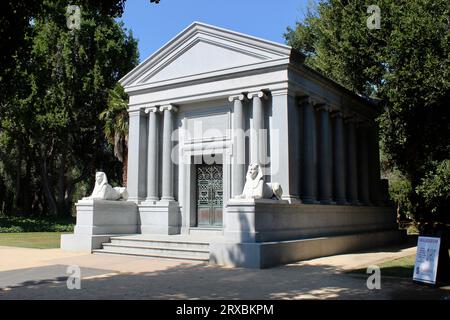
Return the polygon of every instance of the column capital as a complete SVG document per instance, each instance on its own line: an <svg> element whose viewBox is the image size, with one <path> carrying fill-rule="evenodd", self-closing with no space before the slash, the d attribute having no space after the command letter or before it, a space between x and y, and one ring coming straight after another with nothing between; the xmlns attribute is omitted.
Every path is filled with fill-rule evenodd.
<svg viewBox="0 0 450 320"><path fill-rule="evenodd" d="M358 122L356 118L352 116L348 116L344 117L344 122L347 124L356 124Z"/></svg>
<svg viewBox="0 0 450 320"><path fill-rule="evenodd" d="M357 123L357 127L360 128L368 128L370 127L370 123L368 119L360 118L358 118Z"/></svg>
<svg viewBox="0 0 450 320"><path fill-rule="evenodd" d="M270 93L272 97L275 96L286 96L286 95L295 97L295 92L290 88L285 88L281 89L276 89L271 91L271 93Z"/></svg>
<svg viewBox="0 0 450 320"><path fill-rule="evenodd" d="M337 110L332 110L330 114L331 116L331 118L342 118L344 117L343 112L339 109Z"/></svg>
<svg viewBox="0 0 450 320"><path fill-rule="evenodd" d="M331 107L329 103L325 102L320 102L316 104L313 106L317 109L316 110L320 111L324 111L329 112L331 111Z"/></svg>
<svg viewBox="0 0 450 320"><path fill-rule="evenodd" d="M137 109L128 111L130 117L142 116L144 114L144 110L141 108Z"/></svg>
<svg viewBox="0 0 450 320"><path fill-rule="evenodd" d="M146 114L148 114L152 112L155 113L159 111L159 106L149 106L151 107L146 107L144 110Z"/></svg>
<svg viewBox="0 0 450 320"><path fill-rule="evenodd" d="M352 111L347 108L344 108L342 113L345 123L357 123L358 121L358 117L356 113Z"/></svg>
<svg viewBox="0 0 450 320"><path fill-rule="evenodd" d="M169 105L164 105L159 107L159 111L162 112L166 110L176 112L178 111L178 108L175 106L171 104L167 104Z"/></svg>
<svg viewBox="0 0 450 320"><path fill-rule="evenodd" d="M300 106L308 104L309 105L313 106L318 104L319 103L317 98L310 96L304 95L306 96L300 96L298 99L298 103Z"/></svg>
<svg viewBox="0 0 450 320"><path fill-rule="evenodd" d="M265 92L261 91L256 91L254 92L250 92L247 94L247 98L249 99L253 99L255 97L267 99L267 94Z"/></svg>
<svg viewBox="0 0 450 320"><path fill-rule="evenodd" d="M333 102L331 103L332 102L328 103L330 107L331 110L330 111L331 113L338 112L342 112L341 106Z"/></svg>
<svg viewBox="0 0 450 320"><path fill-rule="evenodd" d="M242 101L246 98L245 95L246 94L239 94L235 95L229 96L228 100L229 102L233 102L234 100L238 100Z"/></svg>

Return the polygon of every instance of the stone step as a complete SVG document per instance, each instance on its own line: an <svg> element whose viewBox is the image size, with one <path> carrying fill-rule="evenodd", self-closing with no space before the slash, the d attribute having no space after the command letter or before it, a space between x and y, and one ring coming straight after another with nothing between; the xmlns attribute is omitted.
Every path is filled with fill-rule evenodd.
<svg viewBox="0 0 450 320"><path fill-rule="evenodd" d="M223 237L223 231L222 229L210 228L204 228L199 227L195 228L191 228L189 232L190 234L190 236L197 237L205 237L210 239L216 237Z"/></svg>
<svg viewBox="0 0 450 320"><path fill-rule="evenodd" d="M145 241L137 242L130 241L131 244L107 243L103 243L103 249L93 251L96 253L112 253L145 256L151 256L164 258L183 259L199 261L209 261L209 249L204 249L181 247L157 245L153 245L153 241L149 243Z"/></svg>
<svg viewBox="0 0 450 320"><path fill-rule="evenodd" d="M181 249L185 249L200 250L209 251L209 242L191 241L168 240L164 239L141 239L137 238L115 237L111 237L111 243L113 244L127 246L144 246L168 248Z"/></svg>
<svg viewBox="0 0 450 320"><path fill-rule="evenodd" d="M111 251L104 249L97 249L92 251L93 254L104 255L121 255L132 256L145 257L166 260L164 259L175 260L181 260L191 262L203 262L208 263L209 261L209 254L207 258L188 257L182 256L178 256L176 255L170 256L142 253L135 253L133 252L131 253L124 250L120 251Z"/></svg>
<svg viewBox="0 0 450 320"><path fill-rule="evenodd" d="M200 254L205 253L209 254L209 249L182 248L159 246L155 246L145 243L129 245L120 244L112 243L104 243L103 246L104 249L111 248L130 248L151 250L159 252L166 252L170 253L174 252L176 253L191 254Z"/></svg>

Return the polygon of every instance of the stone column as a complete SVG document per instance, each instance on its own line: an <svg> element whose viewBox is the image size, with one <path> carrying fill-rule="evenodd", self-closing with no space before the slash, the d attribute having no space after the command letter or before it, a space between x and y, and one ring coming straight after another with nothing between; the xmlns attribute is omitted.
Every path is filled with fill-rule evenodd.
<svg viewBox="0 0 450 320"><path fill-rule="evenodd" d="M303 203L316 203L316 197L317 161L316 148L316 124L315 113L313 105L314 102L309 98L300 100L300 104L303 110L303 178L302 199Z"/></svg>
<svg viewBox="0 0 450 320"><path fill-rule="evenodd" d="M282 199L291 202L299 203L300 183L300 151L299 149L301 145L300 140L299 109L294 90L286 88L271 91L271 104L268 104L267 109L271 108L271 115L269 119L269 127L270 169L271 181L280 183L283 189L283 194Z"/></svg>
<svg viewBox="0 0 450 320"><path fill-rule="evenodd" d="M369 149L369 172L370 197L371 203L378 206L381 205L381 178L380 161L379 142L379 138L378 127L374 122L369 130L369 142L370 140Z"/></svg>
<svg viewBox="0 0 450 320"><path fill-rule="evenodd" d="M265 160L266 152L266 143L265 139L266 135L264 131L264 116L263 103L262 99L267 97L261 90L257 92L252 92L247 95L248 99L252 100L252 110L253 118L251 131L250 148L250 163L264 164Z"/></svg>
<svg viewBox="0 0 450 320"><path fill-rule="evenodd" d="M358 176L359 180L358 183L359 188L358 191L359 197L359 201L363 204L368 205L370 204L369 195L369 178L368 146L369 142L368 137L368 130L366 122L361 122L358 127Z"/></svg>
<svg viewBox="0 0 450 320"><path fill-rule="evenodd" d="M232 187L232 195L235 196L242 194L244 186L245 176L245 130L243 103L245 96L242 94L238 94L240 95L230 96L228 101L233 102L233 136L234 138L233 155L234 162L232 164L232 172L233 176Z"/></svg>
<svg viewBox="0 0 450 320"><path fill-rule="evenodd" d="M318 104L317 109L319 114L320 126L320 131L319 154L320 158L319 165L319 199L322 204L328 204L332 203L332 171L330 133L330 118L329 114L330 108L328 104Z"/></svg>
<svg viewBox="0 0 450 320"><path fill-rule="evenodd" d="M128 149L128 156L127 189L129 196L128 200L131 201L138 202L146 198L146 181L147 159L147 125L142 109L129 111L129 126Z"/></svg>
<svg viewBox="0 0 450 320"><path fill-rule="evenodd" d="M158 146L157 139L158 135L157 126L157 113L160 109L157 107L152 107L144 109L148 116L148 130L149 128L148 137L148 149L147 172L147 196L146 201L155 201L159 200L158 193L158 153Z"/></svg>
<svg viewBox="0 0 450 320"><path fill-rule="evenodd" d="M177 111L176 107L172 105L167 105L160 107L160 112L163 112L164 121L163 126L163 135L162 158L162 196L161 200L169 201L174 200L173 193L173 163L171 158L172 148L172 144L173 120L173 112Z"/></svg>
<svg viewBox="0 0 450 320"><path fill-rule="evenodd" d="M347 150L346 159L347 185L347 199L350 203L355 205L359 204L358 199L357 168L356 138L355 125L355 117L352 113L345 118L347 135L346 144L347 145L346 152Z"/></svg>
<svg viewBox="0 0 450 320"><path fill-rule="evenodd" d="M335 200L337 204L346 204L346 183L345 160L344 130L343 118L340 110L332 114L333 121L334 135L334 151L333 155L334 169L334 192Z"/></svg>

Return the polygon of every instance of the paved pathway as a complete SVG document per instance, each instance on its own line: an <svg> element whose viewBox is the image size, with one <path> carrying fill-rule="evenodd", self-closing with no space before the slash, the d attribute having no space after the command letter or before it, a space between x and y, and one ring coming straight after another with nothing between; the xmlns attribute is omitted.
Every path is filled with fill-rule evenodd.
<svg viewBox="0 0 450 320"><path fill-rule="evenodd" d="M134 257L107 255L92 255L67 253L57 249L44 250L4 247L0 247L0 299L306 299L450 299L450 287L434 288L412 283L409 279L382 277L381 290L368 290L366 284L366 275L345 274L345 271L370 265L397 258L415 254L415 248L388 247L367 252L334 256L310 260L270 269L259 270L211 266L195 263ZM67 275L67 266L76 265L81 268L81 290L69 290L66 283Z"/></svg>

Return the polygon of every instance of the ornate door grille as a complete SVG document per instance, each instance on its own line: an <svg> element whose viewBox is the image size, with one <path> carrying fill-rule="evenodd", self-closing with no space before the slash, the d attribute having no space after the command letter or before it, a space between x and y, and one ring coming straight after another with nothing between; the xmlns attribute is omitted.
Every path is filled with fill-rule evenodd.
<svg viewBox="0 0 450 320"><path fill-rule="evenodd" d="M223 182L222 165L218 164L208 165L206 164L196 165L197 193L197 212L198 218L197 222L199 227L222 227L223 196Z"/></svg>

